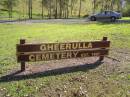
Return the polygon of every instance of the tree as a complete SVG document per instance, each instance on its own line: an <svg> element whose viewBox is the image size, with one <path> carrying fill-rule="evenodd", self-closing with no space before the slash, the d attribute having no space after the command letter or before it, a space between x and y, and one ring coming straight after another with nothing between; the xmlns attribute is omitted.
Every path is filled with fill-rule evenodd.
<svg viewBox="0 0 130 97"><path fill-rule="evenodd" d="M1 0L1 3L0 3L8 12L9 18L12 18L13 9L14 5L15 7L18 2L17 0Z"/></svg>
<svg viewBox="0 0 130 97"><path fill-rule="evenodd" d="M58 16L58 0L55 0L55 16L54 14L55 18L56 20Z"/></svg>
<svg viewBox="0 0 130 97"><path fill-rule="evenodd" d="M80 19L81 9L82 0L80 0L79 12L79 17Z"/></svg>
<svg viewBox="0 0 130 97"><path fill-rule="evenodd" d="M29 19L32 19L32 0L28 0L28 13Z"/></svg>
<svg viewBox="0 0 130 97"><path fill-rule="evenodd" d="M42 20L44 16L44 0L42 0Z"/></svg>
<svg viewBox="0 0 130 97"><path fill-rule="evenodd" d="M69 16L69 0L63 0L65 1L64 4L64 10L65 14L64 12L64 18L68 18Z"/></svg>
<svg viewBox="0 0 130 97"><path fill-rule="evenodd" d="M48 16L49 14L49 19L51 19L52 13L52 1L51 0L47 0L49 1L49 12Z"/></svg>
<svg viewBox="0 0 130 97"><path fill-rule="evenodd" d="M82 2L85 2L85 0L80 0L79 7L79 19L81 16L81 12Z"/></svg>
<svg viewBox="0 0 130 97"><path fill-rule="evenodd" d="M96 8L96 0L92 0L92 4L93 8L92 11L94 15Z"/></svg>
<svg viewBox="0 0 130 97"><path fill-rule="evenodd" d="M122 9L122 1L126 1L130 2L130 0L35 0L35 2L38 2L40 3L40 5L38 9L40 8L42 20L46 14L48 18L67 18L75 16L81 17L82 9L85 9L86 11L87 12L91 12L95 13L97 11L110 10L121 11ZM34 0L4 0L0 0L0 4L4 10L0 10L3 11L7 11L10 18L12 18L14 9L17 3L17 7L22 8L19 10L15 9L20 15L22 11L24 14L26 10L27 13L26 14L28 15L29 19L32 19L33 15L33 7L35 7L36 6L32 4L35 3L33 2ZM90 8L89 9L87 5L85 6L83 6L84 1L85 2L89 5ZM84 13L84 15L88 14L88 13ZM17 2L19 1L20 1L18 5ZM125 10L126 12L124 13L127 13L126 9ZM38 13L35 14L39 15ZM26 1L26 5L25 3Z"/></svg>

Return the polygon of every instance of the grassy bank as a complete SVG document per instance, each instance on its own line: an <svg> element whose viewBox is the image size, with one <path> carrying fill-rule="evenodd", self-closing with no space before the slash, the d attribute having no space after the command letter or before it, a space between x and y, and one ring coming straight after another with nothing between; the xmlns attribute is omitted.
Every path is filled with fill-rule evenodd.
<svg viewBox="0 0 130 97"><path fill-rule="evenodd" d="M107 24L103 23L89 24L71 24L67 25L63 24L45 24L39 23L31 24L27 23L29 24L0 24L0 76L6 75L8 73L16 68L16 69L20 68L19 64L16 61L16 44L20 43L19 42L19 39L23 38L27 40L27 42L35 43L38 42L57 42L80 41L88 41L93 40L102 39L103 36L107 36L109 40L111 40L112 43L111 48L116 50L117 49L130 50L130 29L129 31L130 24ZM128 97L130 93L130 75L128 72L122 71L125 69L121 69L121 71L126 73L117 74L113 72L109 75L103 75L99 68L97 71L93 70L87 72L81 71L59 75L52 75L39 78L23 80L8 82L0 82L0 96L3 97L7 96L16 97L42 97L40 96L47 97L88 97L86 96L93 97ZM120 63L120 68L124 67L130 70L129 63L130 62L123 62L125 63ZM112 52L110 56L114 56L112 54ZM108 65L110 64L104 63Z"/></svg>

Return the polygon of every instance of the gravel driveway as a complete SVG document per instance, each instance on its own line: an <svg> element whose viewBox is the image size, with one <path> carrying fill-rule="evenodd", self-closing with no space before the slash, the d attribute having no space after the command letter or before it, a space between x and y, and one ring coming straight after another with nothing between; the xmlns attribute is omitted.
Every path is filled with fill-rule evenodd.
<svg viewBox="0 0 130 97"><path fill-rule="evenodd" d="M95 21L91 21L87 18L83 18L79 19L51 19L37 20L0 20L0 23L12 23L10 24L15 23L52 23L50 24L55 23L68 24L80 24L93 23L97 23ZM111 22L114 23L130 23L130 20L118 20L115 22ZM105 23L103 22L110 23L111 23L110 20L101 20L97 22L99 22L103 23L101 22Z"/></svg>
<svg viewBox="0 0 130 97"><path fill-rule="evenodd" d="M39 20L19 20L21 21L17 20L0 20L0 23L60 23L67 24L71 24L84 23L88 22L90 21L86 18L87 19L53 19Z"/></svg>

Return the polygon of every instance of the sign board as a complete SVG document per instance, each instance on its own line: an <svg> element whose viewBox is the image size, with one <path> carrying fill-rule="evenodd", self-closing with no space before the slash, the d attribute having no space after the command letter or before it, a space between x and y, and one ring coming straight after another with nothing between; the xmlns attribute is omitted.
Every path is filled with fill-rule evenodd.
<svg viewBox="0 0 130 97"><path fill-rule="evenodd" d="M77 42L63 43L50 43L36 44L18 44L17 47L17 52L21 52L19 53L24 52L22 53L29 52L42 52L55 51L59 51L74 50L85 50L89 49L104 48L108 48L110 44L110 41L93 41L91 42Z"/></svg>
<svg viewBox="0 0 130 97"><path fill-rule="evenodd" d="M25 61L25 62L32 61L30 62L39 61L46 61L53 60L66 59L75 58L86 57L99 56L103 56L108 55L108 49L104 49L106 50L80 50L66 51L61 51L47 52L36 52L28 53L18 54L18 62Z"/></svg>
<svg viewBox="0 0 130 97"><path fill-rule="evenodd" d="M45 61L54 60L67 59L76 58L91 57L96 56L103 57L107 55L108 55L109 51L110 43L111 42L106 40L98 41L82 42L77 42L61 43L48 43L32 44L27 44L26 45L25 40L21 40L20 42L21 43L16 45L17 53L17 61L20 62L24 63L25 62Z"/></svg>

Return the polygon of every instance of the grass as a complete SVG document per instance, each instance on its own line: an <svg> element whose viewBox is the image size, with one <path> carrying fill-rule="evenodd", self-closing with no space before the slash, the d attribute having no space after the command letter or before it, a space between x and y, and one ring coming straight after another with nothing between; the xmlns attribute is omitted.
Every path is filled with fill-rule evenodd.
<svg viewBox="0 0 130 97"><path fill-rule="evenodd" d="M16 51L16 44L20 43L19 42L19 39L26 39L27 42L35 43L36 42L57 42L78 41L87 41L100 39L101 40L103 36L107 36L109 40L111 40L112 44L112 46L111 44L112 49L123 49L130 50L130 31L129 29L130 25L129 23L125 24L124 23L120 24L105 24L101 23L91 24L71 24L67 25L63 24L48 24L37 23L33 24L0 24L0 76L6 75L9 72L14 69L16 69L20 68L19 64L16 61L16 55L15 57ZM111 75L107 76L105 76L101 73L97 73L99 72L101 68L99 68L98 71L93 70L85 72L83 71L76 72L63 74L61 75L55 75L32 79L15 81L9 82L1 82L0 85L0 97L11 97L40 97L44 95L44 97L57 97L87 97L87 95L90 97L124 97L129 96L130 87L129 83L130 81L130 77L127 73L123 74L124 78L120 77L120 75L113 73ZM128 65L130 65L129 63L125 64L126 63L121 63L126 66L129 71Z"/></svg>
<svg viewBox="0 0 130 97"><path fill-rule="evenodd" d="M130 18L128 17L124 17L120 20L130 20Z"/></svg>

